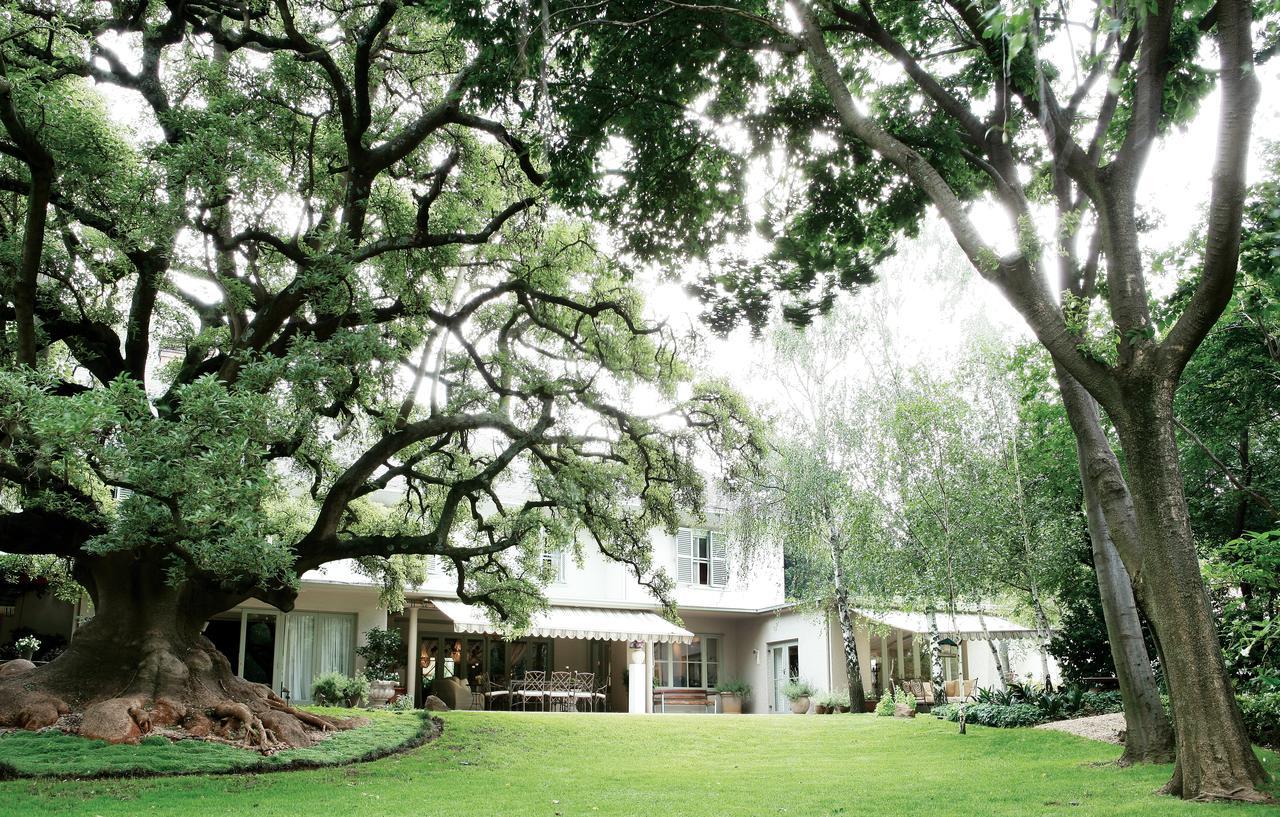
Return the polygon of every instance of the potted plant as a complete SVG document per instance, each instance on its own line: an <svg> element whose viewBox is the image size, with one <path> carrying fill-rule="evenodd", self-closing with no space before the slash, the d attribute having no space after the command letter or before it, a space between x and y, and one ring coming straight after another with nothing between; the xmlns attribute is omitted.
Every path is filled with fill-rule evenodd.
<svg viewBox="0 0 1280 817"><path fill-rule="evenodd" d="M895 690L893 698L894 702L894 717L901 718L914 718L917 713L917 700L913 693L900 687Z"/></svg>
<svg viewBox="0 0 1280 817"><path fill-rule="evenodd" d="M20 657L26 660L31 661L41 645L40 640L33 635L25 635L15 641L15 648Z"/></svg>
<svg viewBox="0 0 1280 817"><path fill-rule="evenodd" d="M809 708L811 698L814 694L814 688L805 681L793 680L783 688L783 695L790 701L793 714L806 714Z"/></svg>
<svg viewBox="0 0 1280 817"><path fill-rule="evenodd" d="M716 686L716 690L720 697L721 711L726 714L741 714L744 700L750 695L751 687L747 682L736 679L732 679L719 682Z"/></svg>
<svg viewBox="0 0 1280 817"><path fill-rule="evenodd" d="M334 671L315 676L312 685L312 699L317 705L356 707L367 697L369 690L369 681L362 675L349 677L340 672Z"/></svg>
<svg viewBox="0 0 1280 817"><path fill-rule="evenodd" d="M368 698L370 706L384 706L394 697L396 688L400 678L400 666L405 654L399 630L374 627L367 631L365 644L357 648L356 653L365 660L364 673L369 682Z"/></svg>

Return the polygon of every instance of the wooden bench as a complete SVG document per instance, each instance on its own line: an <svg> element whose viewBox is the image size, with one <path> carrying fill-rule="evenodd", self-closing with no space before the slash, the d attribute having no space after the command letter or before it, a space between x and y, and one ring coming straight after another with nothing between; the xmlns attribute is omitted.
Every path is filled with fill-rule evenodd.
<svg viewBox="0 0 1280 817"><path fill-rule="evenodd" d="M667 706L685 706L692 707L699 706L705 709L710 706L714 712L718 714L718 700L719 696L702 689L673 688L671 689L654 689L654 708L663 713L667 711Z"/></svg>

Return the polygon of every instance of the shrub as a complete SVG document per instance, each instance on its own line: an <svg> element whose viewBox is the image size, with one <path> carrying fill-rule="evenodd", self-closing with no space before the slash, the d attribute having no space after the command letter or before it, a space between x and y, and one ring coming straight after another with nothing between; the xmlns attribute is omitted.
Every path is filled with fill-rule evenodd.
<svg viewBox="0 0 1280 817"><path fill-rule="evenodd" d="M783 694L788 700L793 701L803 697L811 697L815 694L815 690L807 681L795 680L783 687Z"/></svg>
<svg viewBox="0 0 1280 817"><path fill-rule="evenodd" d="M717 683L715 688L718 693L735 694L745 698L751 695L751 685L745 681L738 679L727 679Z"/></svg>
<svg viewBox="0 0 1280 817"><path fill-rule="evenodd" d="M387 709L397 712L407 712L415 710L413 696L409 694L404 694L397 697L390 703L388 704Z"/></svg>
<svg viewBox="0 0 1280 817"><path fill-rule="evenodd" d="M840 706L849 706L849 698L847 692L843 694L835 691L820 693L814 700L815 705L819 707L824 707L832 711L837 710Z"/></svg>
<svg viewBox="0 0 1280 817"><path fill-rule="evenodd" d="M1250 739L1255 743L1270 747L1280 747L1280 693L1272 692L1237 696Z"/></svg>
<svg viewBox="0 0 1280 817"><path fill-rule="evenodd" d="M1007 705L984 703L972 703L967 705L949 704L934 707L933 712L936 716L952 722L959 722L962 705L965 713L965 719L969 723L1002 728L1032 726L1046 721L1037 705L1025 703L1018 703Z"/></svg>
<svg viewBox="0 0 1280 817"><path fill-rule="evenodd" d="M350 677L335 671L322 674L314 678L312 686L312 698L317 704L335 706L357 706L366 698L369 688L369 680L361 675Z"/></svg>
<svg viewBox="0 0 1280 817"><path fill-rule="evenodd" d="M365 675L371 680L398 681L400 666L405 657L404 649L399 630L374 627L367 631L365 644L356 649L356 653L365 660Z"/></svg>
<svg viewBox="0 0 1280 817"><path fill-rule="evenodd" d="M894 713L895 704L892 691L886 689L877 704L875 710L876 716L892 716Z"/></svg>

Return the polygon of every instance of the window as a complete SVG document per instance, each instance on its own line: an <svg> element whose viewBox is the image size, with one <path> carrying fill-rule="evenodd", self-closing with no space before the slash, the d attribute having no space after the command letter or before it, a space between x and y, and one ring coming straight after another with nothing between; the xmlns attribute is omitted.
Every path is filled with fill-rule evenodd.
<svg viewBox="0 0 1280 817"><path fill-rule="evenodd" d="M547 572L553 575L552 581L556 583L563 583L565 580L565 557L563 551L544 551L542 554L542 563Z"/></svg>
<svg viewBox="0 0 1280 817"><path fill-rule="evenodd" d="M654 686L662 688L713 688L718 682L721 659L718 636L697 635L690 644L672 643L655 643L654 662Z"/></svg>
<svg viewBox="0 0 1280 817"><path fill-rule="evenodd" d="M700 529L680 528L677 533L677 581L682 584L717 587L726 586L728 577L727 550L723 534L719 531Z"/></svg>

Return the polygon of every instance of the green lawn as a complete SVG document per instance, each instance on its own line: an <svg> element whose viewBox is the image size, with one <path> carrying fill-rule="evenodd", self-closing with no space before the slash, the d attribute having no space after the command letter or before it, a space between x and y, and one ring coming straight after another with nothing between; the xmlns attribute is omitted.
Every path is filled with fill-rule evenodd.
<svg viewBox="0 0 1280 817"><path fill-rule="evenodd" d="M160 736L149 736L139 745L111 745L102 741L55 733L11 732L0 737L0 759L22 775L67 776L174 774L265 770L295 766L333 765L351 762L370 755L379 756L404 745L421 741L424 727L423 713L396 713L385 710L359 713L371 720L368 725L337 733L311 747L292 749L267 756L223 743L188 740L174 742ZM311 707L312 711L346 717L352 711Z"/></svg>
<svg viewBox="0 0 1280 817"><path fill-rule="evenodd" d="M957 735L955 725L926 717L910 722L868 716L752 717L459 713L447 713L444 736L433 744L376 762L325 770L259 775L70 782L20 781L0 784L0 815L144 815L300 817L437 817L589 817L668 815L867 815L877 817L976 815L1160 815L1280 815L1280 807L1187 804L1152 793L1168 776L1169 768L1120 769L1104 763L1117 755L1115 747L1043 730L970 728L968 736ZM1280 770L1280 758L1267 752L1263 761L1274 771Z"/></svg>

